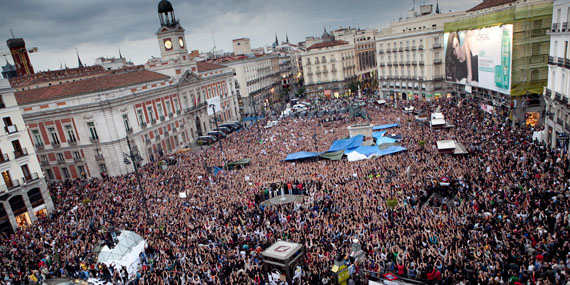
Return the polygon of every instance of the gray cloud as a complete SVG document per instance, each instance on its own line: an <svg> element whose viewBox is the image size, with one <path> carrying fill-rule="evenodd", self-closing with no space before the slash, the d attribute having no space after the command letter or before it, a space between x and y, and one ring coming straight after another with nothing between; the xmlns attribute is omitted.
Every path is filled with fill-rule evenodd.
<svg viewBox="0 0 570 285"><path fill-rule="evenodd" d="M2 8L0 12L0 38L3 42L11 37L9 29L12 28L17 37L24 37L28 47L38 46L40 52L30 55L35 68L39 70L57 69L62 61L69 66L76 66L77 62L74 48L78 49L83 62L91 65L98 56L118 56L117 46L121 47L122 54L137 64L143 64L150 57L159 55L158 45L154 34L159 28L157 10L158 0L86 0L76 1L68 0L24 0L14 1L2 0ZM413 1L365 0L344 1L340 0L317 1L313 0L291 0L287 1L267 0L244 0L240 1L222 0L171 0L177 17L185 29L189 48L207 52L213 48L212 31L216 42L217 49L231 51L231 40L240 37L250 37L253 46L267 45L273 42L275 32L282 41L287 32L290 40L294 42L302 41L307 36L321 34L324 25L328 29L343 26L358 26L362 28L381 28L405 13ZM467 9L479 3L481 0L439 0L442 11ZM7 51L7 47L2 43L0 51ZM435 4L435 0L425 0L424 3Z"/></svg>

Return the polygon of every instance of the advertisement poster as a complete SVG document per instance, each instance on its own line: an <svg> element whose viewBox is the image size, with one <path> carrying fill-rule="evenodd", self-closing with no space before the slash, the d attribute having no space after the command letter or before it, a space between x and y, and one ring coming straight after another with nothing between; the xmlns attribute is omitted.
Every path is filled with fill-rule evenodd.
<svg viewBox="0 0 570 285"><path fill-rule="evenodd" d="M512 49L512 24L465 31L444 33L445 72L447 81L455 82L488 89L506 94L510 94L511 81Z"/></svg>

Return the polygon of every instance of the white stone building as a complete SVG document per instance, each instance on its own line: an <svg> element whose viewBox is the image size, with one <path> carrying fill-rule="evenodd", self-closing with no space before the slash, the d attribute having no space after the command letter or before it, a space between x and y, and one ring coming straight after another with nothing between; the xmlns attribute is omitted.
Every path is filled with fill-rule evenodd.
<svg viewBox="0 0 570 285"><path fill-rule="evenodd" d="M570 49L569 45L570 39L570 28L568 23L570 22L570 0L555 0L553 7L552 26L550 32L550 46L548 86L545 89L545 96L546 110L545 127L546 141L553 148L560 147L568 150L570 129Z"/></svg>
<svg viewBox="0 0 570 285"><path fill-rule="evenodd" d="M172 7L168 1L162 0L159 6L161 25L157 37L161 46L162 57L150 60L146 65L150 71L141 66L129 67L110 71L99 68L91 74L77 73L83 76L80 81L70 76L66 81L38 88L28 88L22 83L18 86L17 99L23 109L23 116L38 154L40 162L48 180L60 180L107 175L114 176L131 172L133 167L124 163L124 154L128 152L126 140L127 135L145 163L154 161L164 155L193 143L197 137L212 129L213 113L208 105L215 102L218 121L239 120L238 103L234 90L233 69L210 63L196 63L188 58L183 30L174 16Z"/></svg>
<svg viewBox="0 0 570 285"><path fill-rule="evenodd" d="M410 11L409 16L391 24L376 35L376 43L379 87L385 99L410 100L431 100L436 96L441 96L445 89L444 83L445 71L443 61L444 57L443 46L444 22L450 21L457 17L465 14L465 12L453 12L440 14L432 11L431 5L421 7L421 13Z"/></svg>
<svg viewBox="0 0 570 285"><path fill-rule="evenodd" d="M48 191L46 183L19 107L14 96L14 92L7 79L1 79L0 84L0 112L3 122L3 128L0 132L0 171L2 175L2 182L0 182L0 232L10 233L20 226L26 227L38 219L53 211L54 206Z"/></svg>
<svg viewBox="0 0 570 285"><path fill-rule="evenodd" d="M342 37L352 41L341 40L337 40L336 37L332 36L325 30L320 39L307 38L307 47L306 51L302 52L301 59L304 79L304 83L308 93L319 93L329 89L331 93L336 92L344 94L348 88L348 83L356 78L356 64L354 44L354 39L349 37L343 31ZM338 30L335 34L341 34Z"/></svg>

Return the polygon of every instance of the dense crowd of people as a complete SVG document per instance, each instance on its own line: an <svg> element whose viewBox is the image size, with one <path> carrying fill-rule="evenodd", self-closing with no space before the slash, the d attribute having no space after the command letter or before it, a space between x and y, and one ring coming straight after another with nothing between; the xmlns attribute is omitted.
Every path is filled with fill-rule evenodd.
<svg viewBox="0 0 570 285"><path fill-rule="evenodd" d="M147 199L145 204L134 174L102 179L68 181L52 185L50 189L56 208L55 212L31 226L0 238L0 275L4 284L30 284L46 278L59 277L84 278L93 277L119 284L269 284L268 268L263 264L261 252L279 239L304 244L306 252L301 262L302 275L294 284L332 284L331 268L337 259L355 267L349 284L365 284L365 279L391 272L398 276L428 283L455 284L521 284L525 283L564 284L570 280L570 203L569 166L566 154L531 139L533 131L527 127L513 128L507 121L483 112L467 101L446 99L433 102L413 102L416 108L428 112L439 107L454 128L433 130L392 106L367 106L366 111L374 125L401 122L400 127L387 131L402 135L401 144L407 151L378 158L353 162L322 160L283 162L286 154L301 151L326 151L333 141L348 136L347 126L361 122L362 118L344 118L328 121L321 118L283 119L273 128L260 128L262 141L258 140L258 128L250 128L233 134L224 140L224 157L216 144L204 150L172 155L178 162L164 170L155 164L148 164L140 169ZM148 242L148 248L140 255L141 265L134 275L122 267L109 268L98 263L94 250L119 230L135 231ZM469 154L460 156L438 154L435 142L452 138L466 145ZM434 191L432 180L442 176L449 177L455 190L442 196L438 203L428 202ZM266 206L259 205L280 191L306 196L301 203ZM250 165L212 175L202 165L219 165L242 158L250 158ZM349 256L354 238L361 243L365 256L358 264ZM397 207L388 206L387 200L397 200ZM180 192L186 192L186 198L179 197Z"/></svg>

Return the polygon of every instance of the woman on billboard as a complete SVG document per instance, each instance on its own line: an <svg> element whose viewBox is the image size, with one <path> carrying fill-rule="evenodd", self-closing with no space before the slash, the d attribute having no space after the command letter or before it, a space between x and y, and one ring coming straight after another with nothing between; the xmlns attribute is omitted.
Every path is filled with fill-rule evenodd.
<svg viewBox="0 0 570 285"><path fill-rule="evenodd" d="M461 44L459 33L455 32L448 33L448 36L446 50L446 74L447 80L453 81L470 83L479 81L478 74L478 55L473 55L473 42L474 34L470 31L465 32L461 32L464 41Z"/></svg>

